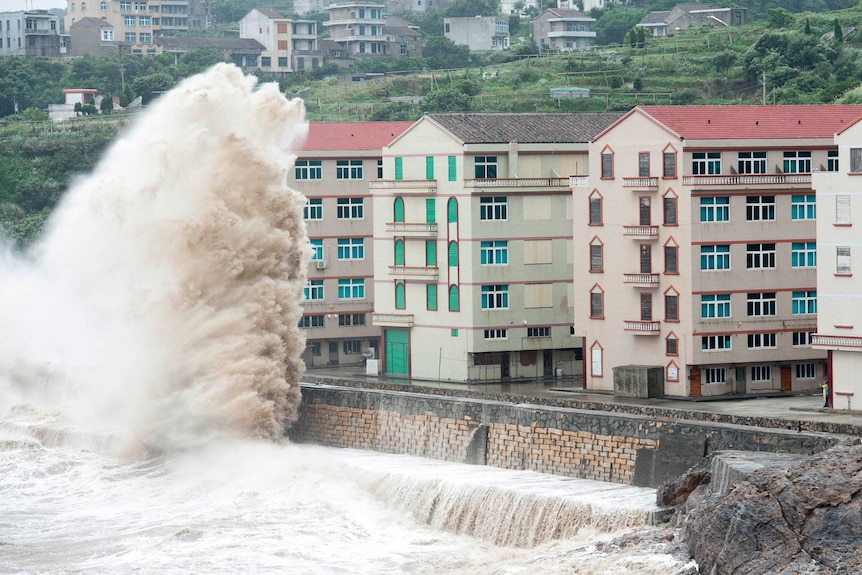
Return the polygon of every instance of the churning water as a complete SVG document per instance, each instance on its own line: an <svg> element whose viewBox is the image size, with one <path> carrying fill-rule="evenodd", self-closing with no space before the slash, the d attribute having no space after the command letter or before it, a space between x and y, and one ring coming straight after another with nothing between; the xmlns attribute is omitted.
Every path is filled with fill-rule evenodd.
<svg viewBox="0 0 862 575"><path fill-rule="evenodd" d="M273 85L260 86L233 66L219 65L168 93L117 142L94 173L77 181L58 209L42 242L25 257L2 256L0 271L0 574L97 574L383 574L673 573L683 566L658 545L598 550L594 544L642 523L655 495L648 490L402 457L288 444L280 439L296 413L303 341L297 327L308 256L301 214L304 198L283 184L296 147L306 131L301 102L286 100Z"/></svg>

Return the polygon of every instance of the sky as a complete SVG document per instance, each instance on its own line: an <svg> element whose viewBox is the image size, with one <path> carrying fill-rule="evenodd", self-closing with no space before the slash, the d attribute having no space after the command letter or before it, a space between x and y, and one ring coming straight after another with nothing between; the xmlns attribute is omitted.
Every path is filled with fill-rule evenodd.
<svg viewBox="0 0 862 575"><path fill-rule="evenodd" d="M66 8L66 0L0 0L0 12L35 9Z"/></svg>

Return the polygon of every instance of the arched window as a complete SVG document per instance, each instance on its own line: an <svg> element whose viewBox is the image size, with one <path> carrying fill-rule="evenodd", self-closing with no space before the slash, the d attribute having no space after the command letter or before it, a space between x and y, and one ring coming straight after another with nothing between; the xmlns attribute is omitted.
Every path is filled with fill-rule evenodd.
<svg viewBox="0 0 862 575"><path fill-rule="evenodd" d="M87 3L83 2L81 4L81 11L84 12L86 11L86 4Z"/></svg>
<svg viewBox="0 0 862 575"><path fill-rule="evenodd" d="M106 11L107 9L107 3L105 2L101 2L100 5L100 11Z"/></svg>
<svg viewBox="0 0 862 575"><path fill-rule="evenodd" d="M395 309L406 309L405 292L405 288L404 283L400 282L395 284Z"/></svg>
<svg viewBox="0 0 862 575"><path fill-rule="evenodd" d="M404 222L404 203L402 198L398 197L394 201L394 222Z"/></svg>
<svg viewBox="0 0 862 575"><path fill-rule="evenodd" d="M70 9L72 14L76 12L76 4L74 3L72 3Z"/></svg>
<svg viewBox="0 0 862 575"><path fill-rule="evenodd" d="M396 240L394 248L394 265L399 266L403 266L405 262L405 257L404 244L403 240Z"/></svg>
<svg viewBox="0 0 862 575"><path fill-rule="evenodd" d="M449 198L447 205L447 219L449 223L453 223L457 222L457 209L458 211L457 200L454 198Z"/></svg>
<svg viewBox="0 0 862 575"><path fill-rule="evenodd" d="M458 286L452 284L449 288L449 311L459 311L460 307L459 298L459 291Z"/></svg>
<svg viewBox="0 0 862 575"><path fill-rule="evenodd" d="M450 241L448 248L448 266L453 267L458 266L458 246L456 241Z"/></svg>

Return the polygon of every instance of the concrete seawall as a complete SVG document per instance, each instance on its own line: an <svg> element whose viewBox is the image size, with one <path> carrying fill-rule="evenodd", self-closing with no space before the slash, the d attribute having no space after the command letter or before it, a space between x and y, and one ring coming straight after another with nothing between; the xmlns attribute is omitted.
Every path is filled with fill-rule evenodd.
<svg viewBox="0 0 862 575"><path fill-rule="evenodd" d="M412 385L408 390L391 385L322 379L325 383L302 385L303 398L298 420L287 434L294 441L391 453L402 453L443 460L483 464L509 469L526 469L556 475L652 487L680 474L715 450L737 450L813 454L837 443L836 429L802 430L802 426L781 420L761 422L760 426L719 421L706 421L703 412L652 408L648 406L615 405L612 412L605 405L588 407L576 401L561 402L547 398L522 398L506 395L495 397L454 397L442 394L461 390L426 389L419 393ZM816 427L813 422L806 422L806 427Z"/></svg>

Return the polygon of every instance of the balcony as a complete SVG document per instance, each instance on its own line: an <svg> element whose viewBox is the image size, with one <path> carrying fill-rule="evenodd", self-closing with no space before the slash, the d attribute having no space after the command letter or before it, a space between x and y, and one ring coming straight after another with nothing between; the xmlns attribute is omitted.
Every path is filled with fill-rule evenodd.
<svg viewBox="0 0 862 575"><path fill-rule="evenodd" d="M659 226L638 226L623 226L623 232L625 237L627 237L638 240L656 240L659 236Z"/></svg>
<svg viewBox="0 0 862 575"><path fill-rule="evenodd" d="M494 179L464 179L464 188L493 192L513 190L531 192L529 191L548 192L566 192L570 191L569 185L570 181L569 178L552 177L548 178L516 178Z"/></svg>
<svg viewBox="0 0 862 575"><path fill-rule="evenodd" d="M556 31L548 31L548 38L596 38L597 34L595 31L577 30L560 30Z"/></svg>
<svg viewBox="0 0 862 575"><path fill-rule="evenodd" d="M659 177L622 177L624 187L639 191L657 191L659 187Z"/></svg>
<svg viewBox="0 0 862 575"><path fill-rule="evenodd" d="M862 337L854 336L837 336L814 334L811 339L811 347L831 349L849 349L858 350L862 349Z"/></svg>
<svg viewBox="0 0 862 575"><path fill-rule="evenodd" d="M397 235L415 237L436 237L438 232L438 223L418 223L396 222L391 223L386 223L386 232Z"/></svg>
<svg viewBox="0 0 862 575"><path fill-rule="evenodd" d="M434 194L437 192L437 180L373 180L369 182L371 190L379 190L396 191L402 194L423 194L421 195Z"/></svg>
<svg viewBox="0 0 862 575"><path fill-rule="evenodd" d="M624 320L624 330L635 335L660 335L660 322L656 321L640 321Z"/></svg>
<svg viewBox="0 0 862 575"><path fill-rule="evenodd" d="M712 189L730 186L759 189L767 189L774 187L810 188L812 179L810 174L732 174L728 175L705 175L683 176L683 184L690 186L694 189Z"/></svg>
<svg viewBox="0 0 862 575"><path fill-rule="evenodd" d="M438 280L439 271L438 267L393 265L388 267L389 271L389 275L396 279L416 279L434 281Z"/></svg>
<svg viewBox="0 0 862 575"><path fill-rule="evenodd" d="M396 314L374 313L372 315L372 324L376 326L389 327L413 327L414 318L413 314Z"/></svg>
<svg viewBox="0 0 862 575"><path fill-rule="evenodd" d="M659 273L632 273L630 274L624 274L624 283L637 287L657 288L659 285Z"/></svg>
<svg viewBox="0 0 862 575"><path fill-rule="evenodd" d="M578 188L589 189L589 176L579 175L570 176L569 181L569 185L571 189L580 189Z"/></svg>

